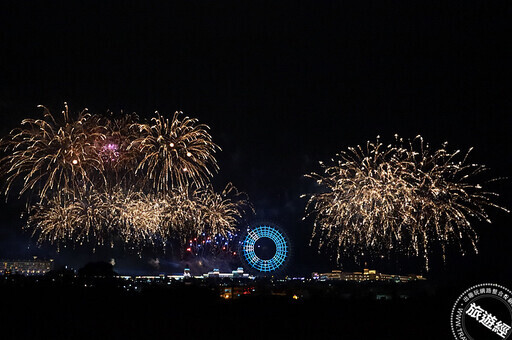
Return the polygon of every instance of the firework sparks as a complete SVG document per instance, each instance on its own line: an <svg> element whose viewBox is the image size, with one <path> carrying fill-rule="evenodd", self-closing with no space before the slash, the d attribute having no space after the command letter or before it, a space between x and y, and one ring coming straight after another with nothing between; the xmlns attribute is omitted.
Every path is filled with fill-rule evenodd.
<svg viewBox="0 0 512 340"><path fill-rule="evenodd" d="M198 191L195 195L202 206L201 222L205 226L201 229L209 235L220 235L225 238L230 234L236 232L236 226L242 217L243 211L248 208L252 210L245 194L240 193L230 182L221 193L215 192L211 186Z"/></svg>
<svg viewBox="0 0 512 340"><path fill-rule="evenodd" d="M153 195L147 195L141 192L131 192L125 193L120 191L111 197L112 201L110 205L114 211L113 216L115 218L120 235L125 243L133 244L138 246L149 243L154 245L156 242L165 243L167 234L163 226L163 218L164 206L160 200L154 198Z"/></svg>
<svg viewBox="0 0 512 340"><path fill-rule="evenodd" d="M117 173L128 173L133 172L137 165L138 150L130 149L131 143L140 136L134 127L138 123L139 117L135 114L125 114L120 117L116 117L109 119L103 118L102 123L107 131L104 139L96 140L96 149L104 164L106 170L113 170Z"/></svg>
<svg viewBox="0 0 512 340"><path fill-rule="evenodd" d="M145 244L164 244L170 239L184 240L202 235L227 237L236 230L236 226L241 218L243 210L251 205L230 183L222 193L215 193L212 188L189 190L176 190L163 194L145 194L140 191L125 191L118 187L111 193L94 191L83 195L79 198L64 194L58 195L35 205L30 208L27 226L39 234L38 242L48 241L58 244L70 240L81 244L95 239L98 245L109 243L113 247L113 238L118 235L123 242L140 247Z"/></svg>
<svg viewBox="0 0 512 340"><path fill-rule="evenodd" d="M197 119L186 117L180 119L181 112L176 112L170 120L163 117L159 114L156 118L152 118L151 124L136 124L135 126L139 131L140 137L134 140L129 148L136 148L141 156L140 163L135 172L147 171L147 179L152 181L153 187L160 191L193 184L199 187L208 183L208 178L213 177L213 171L219 170L214 154L219 147L213 142L211 136L208 132L208 126L201 124L197 124Z"/></svg>
<svg viewBox="0 0 512 340"><path fill-rule="evenodd" d="M230 182L221 193L215 192L211 186L202 189L189 192L185 197L195 203L196 209L189 219L191 225L195 225L195 228L187 228L187 233L180 233L189 237L188 251L198 256L212 255L217 256L228 254L232 256L236 256L236 245L234 245L234 240L237 235L237 226L242 218L244 212L248 211L254 213L253 208L245 194L239 192Z"/></svg>
<svg viewBox="0 0 512 340"><path fill-rule="evenodd" d="M151 120L151 124L139 123L136 115L125 115L118 119L109 119L83 111L75 119L71 118L66 105L61 118L57 119L44 107L44 119L26 119L22 121L22 128L13 130L7 137L2 139L2 146L7 155L2 159L3 173L7 178L6 194L17 179L23 178L23 187L20 191L20 195L29 190L36 190L42 200L49 191L71 190L77 194L87 186L98 188L104 184L111 188L119 183L121 179L128 178L131 186L142 188L148 183L156 192L160 192L189 185L199 187L208 185L210 178L218 168L214 154L219 147L213 143L207 125L197 124L197 119L186 117L180 119L180 113L175 113L170 121L159 115Z"/></svg>
<svg viewBox="0 0 512 340"><path fill-rule="evenodd" d="M69 239L74 239L77 233L76 228L79 227L77 223L77 218L79 209L76 205L63 198L59 195L50 200L44 202L44 204L40 202L30 207L29 212L29 216L26 227L32 229L34 235L37 231L39 233L38 242L48 241L52 244L56 243L58 245L62 240Z"/></svg>
<svg viewBox="0 0 512 340"><path fill-rule="evenodd" d="M118 236L126 243L139 245L149 243L164 243L169 239L181 239L185 242L189 237L202 234L225 236L233 231L248 201L230 183L222 193L216 193L208 182L218 167L213 155L219 147L213 143L206 125L197 124L197 120L188 117L180 118L178 111L170 120L158 115L150 124L140 123L136 114L126 115L113 119L82 112L75 118L70 117L67 104L61 118L56 118L44 107L44 119L24 119L20 129L13 130L1 143L7 155L1 159L2 173L6 178L6 195L17 180L21 179L22 185L20 196L26 192L36 193L40 202L28 206L28 216L27 226L39 234L38 242L48 241L56 244L68 240L81 244L94 240L99 246L108 243L113 247L113 239Z"/></svg>
<svg viewBox="0 0 512 340"><path fill-rule="evenodd" d="M59 245L69 240L79 244L93 240L100 246L108 242L112 245L113 228L117 220L113 214L111 200L110 202L107 195L95 191L77 196L72 193L64 191L34 205L29 207L29 216L26 227L33 230L33 235L38 234L38 243L48 241L52 244Z"/></svg>
<svg viewBox="0 0 512 340"><path fill-rule="evenodd" d="M75 120L69 117L68 106L65 104L65 109L62 113L62 117L56 118L44 107L44 119L26 119L22 121L22 127L11 132L2 142L5 151L10 152L1 161L3 169L2 173L7 177L6 195L14 182L19 178L23 178L23 186L20 191L20 195L29 190L36 190L38 196L43 199L49 190L71 190L77 192L79 188L92 182L90 171L102 172L102 163L94 146L96 140L103 140L105 136L103 127L97 124L97 118L88 114L85 109Z"/></svg>
<svg viewBox="0 0 512 340"><path fill-rule="evenodd" d="M240 193L230 182L221 193L215 192L211 186L205 188L195 189L188 188L176 190L161 197L160 200L165 207L164 215L169 230L174 230L176 234L181 235L185 240L189 238L195 238L204 234L208 237L214 237L218 235L225 237L236 231L236 227L246 210L253 210L245 194Z"/></svg>
<svg viewBox="0 0 512 340"><path fill-rule="evenodd" d="M217 257L229 258L237 255L238 244L236 243L238 234L229 232L224 236L219 234L211 236L208 236L204 233L197 237L190 239L186 250L190 255L194 255L200 258L206 258L210 255Z"/></svg>
<svg viewBox="0 0 512 340"><path fill-rule="evenodd" d="M485 209L490 206L505 210L491 201L497 194L483 190L482 185L469 183L486 169L484 165L466 164L468 153L458 162L460 151L448 152L445 143L441 149L434 150L424 143L421 135L406 143L396 135L396 143L385 146L378 140L374 143L368 142L365 148L358 146L339 153L334 164L329 166L321 163L323 174L313 173L307 176L316 180L325 192L311 195L306 208L307 216L314 215L314 226L312 240L318 236L320 248L330 246L335 247L339 261L342 253L360 254L366 250L381 254L393 250L409 255L424 256L427 269L430 243L439 243L444 253L447 245L455 243L464 251L463 240L469 240L475 251L478 237L470 222L471 218L491 222Z"/></svg>

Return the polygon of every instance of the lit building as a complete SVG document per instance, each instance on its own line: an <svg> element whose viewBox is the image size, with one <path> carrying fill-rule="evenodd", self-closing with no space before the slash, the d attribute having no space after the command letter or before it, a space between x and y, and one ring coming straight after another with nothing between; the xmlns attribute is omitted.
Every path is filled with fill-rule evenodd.
<svg viewBox="0 0 512 340"><path fill-rule="evenodd" d="M255 279L255 277L248 274L249 273L244 273L244 268L240 267L230 273L221 273L218 269L214 269L206 274L204 274L197 276L193 276L189 268L185 268L183 274L173 274L169 275L161 274L159 276L147 275L130 277L132 276L117 276L126 280L133 279L144 282L151 282L168 279L180 280L192 278L196 279L215 278L230 278L235 279L239 278L246 279Z"/></svg>
<svg viewBox="0 0 512 340"><path fill-rule="evenodd" d="M28 276L35 275L42 275L48 272L53 269L53 259L47 260L41 260L34 256L33 260L17 260L13 261L9 260L0 260L0 275L13 274L19 274Z"/></svg>
<svg viewBox="0 0 512 340"><path fill-rule="evenodd" d="M407 282L421 280L426 280L423 276L414 274L404 275L399 275L385 274L377 272L376 270L364 269L363 272L343 272L340 270L333 270L329 273L312 273L312 278L316 280L325 281L329 280L350 281L362 282L365 281L379 281L402 282Z"/></svg>
<svg viewBox="0 0 512 340"><path fill-rule="evenodd" d="M232 299L237 299L241 297L242 296L250 295L254 293L255 291L255 287L241 286L237 286L233 287L221 287L220 293L220 297L227 300Z"/></svg>
<svg viewBox="0 0 512 340"><path fill-rule="evenodd" d="M214 269L206 274L202 274L204 278L243 278L254 279L254 277L249 275L248 273L244 273L244 271L242 267L238 267L235 271L234 269L231 273L221 273L218 269Z"/></svg>
<svg viewBox="0 0 512 340"><path fill-rule="evenodd" d="M190 278L191 276L190 268L185 268L184 271L183 278Z"/></svg>

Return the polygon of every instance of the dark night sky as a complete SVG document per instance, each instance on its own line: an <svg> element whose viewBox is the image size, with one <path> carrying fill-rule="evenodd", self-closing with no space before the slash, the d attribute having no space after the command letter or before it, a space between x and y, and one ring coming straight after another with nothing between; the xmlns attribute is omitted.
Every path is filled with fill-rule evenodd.
<svg viewBox="0 0 512 340"><path fill-rule="evenodd" d="M389 141L396 132L406 138L420 134L435 146L448 139L453 149L475 147L472 160L491 166L493 176L510 176L512 168L512 146L510 106L510 39L508 35L511 7L488 1L373 2L315 1L180 1L152 6L144 2L125 1L122 6L92 1L83 2L53 1L35 5L3 4L0 13L0 127L3 135L26 117L40 115L35 105L43 104L57 111L66 100L75 112L87 106L92 112L123 111L150 117L156 109L165 114L180 110L211 126L214 139L224 150L217 156L221 170L213 181L219 187L230 181L248 193L254 204L259 218L277 221L287 231L293 242L295 255L289 269L295 273L330 269L334 264L307 246L312 224L301 220L305 201L298 196L316 189L302 174L318 169L316 161L328 159L341 149L381 136ZM493 211L494 225L477 224L481 237L479 256L455 256L444 267L441 263L430 275L454 274L480 278L512 278L509 250L512 234L509 215ZM134 268L145 269L147 260L113 250L91 254L90 249L68 250L57 256L53 247L36 248L28 233L20 232L19 204L13 200L1 206L0 257L27 256L34 254L55 257L59 262L80 266L89 260L115 257L122 271ZM502 194L499 202L512 208L511 182L503 181L495 189ZM390 263L379 269L395 272L409 270L408 264Z"/></svg>

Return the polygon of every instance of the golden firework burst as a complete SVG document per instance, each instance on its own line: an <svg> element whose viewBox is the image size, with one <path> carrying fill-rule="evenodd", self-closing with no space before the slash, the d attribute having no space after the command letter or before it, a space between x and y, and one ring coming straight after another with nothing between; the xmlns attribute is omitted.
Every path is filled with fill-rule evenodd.
<svg viewBox="0 0 512 340"><path fill-rule="evenodd" d="M138 150L140 157L140 163L135 171L145 173L145 178L152 183L153 187L160 191L165 191L173 188L186 186L192 184L198 187L205 185L218 169L217 163L214 154L219 148L212 140L212 136L208 133L209 127L203 124L197 124L197 119L186 117L181 118L182 112L176 112L170 120L165 118L158 113L156 117L152 119L150 124L136 124L140 137L134 140L129 148Z"/></svg>
<svg viewBox="0 0 512 340"><path fill-rule="evenodd" d="M334 247L339 260L342 253L359 254L368 250L381 255L393 249L409 255L423 255L428 269L429 243L439 243L444 252L447 245L457 243L463 251L462 240L468 239L476 252L477 235L471 223L471 218L491 222L485 209L491 206L506 210L492 202L497 194L483 190L483 185L470 181L488 168L482 165L466 163L469 152L459 161L460 151L450 152L446 150L446 143L441 149L431 149L421 136L407 142L395 135L395 142L386 146L377 138L377 142L368 142L365 147L351 147L337 155L332 166L321 163L323 174L313 173L306 176L316 180L323 192L310 195L306 208L307 216L314 215L314 226L312 240L318 236L320 249L325 245Z"/></svg>

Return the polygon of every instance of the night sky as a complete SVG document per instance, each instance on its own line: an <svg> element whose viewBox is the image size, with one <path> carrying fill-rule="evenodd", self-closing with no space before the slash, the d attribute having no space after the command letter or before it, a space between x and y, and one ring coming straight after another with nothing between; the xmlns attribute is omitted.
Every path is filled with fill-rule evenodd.
<svg viewBox="0 0 512 340"><path fill-rule="evenodd" d="M4 135L26 117L41 117L41 111L35 106L42 103L57 113L66 101L74 113L86 107L92 112L136 112L147 119L157 110L167 116L179 109L209 125L215 142L223 148L217 158L221 169L213 182L218 189L230 181L249 195L257 211L256 219L273 221L285 229L293 243L293 257L288 272L308 274L314 270L331 270L336 264L327 254L317 255L315 247L308 247L312 221L301 221L305 204L299 194L317 191L313 182L303 177L305 173L319 170L318 160L327 160L340 150L375 139L377 135L390 142L396 133L408 139L420 134L435 147L447 140L452 149L475 147L471 160L488 165L491 177L511 176L512 172L512 127L510 91L510 7L487 1L376 2L356 1L177 1L153 6L145 2L124 1L122 6L100 1L77 2L53 1L29 5L2 3L0 13L0 133ZM68 249L59 254L49 245L37 248L29 233L20 231L23 221L18 218L25 202L12 199L0 206L0 258L37 256L54 257L58 263L80 267L88 261L115 258L119 272L151 272L150 258L159 258L162 263L176 264L170 269L181 271L179 259L171 258L157 250L148 250L142 258L119 249L100 249L94 254L87 248ZM480 255L452 255L446 264L437 263L429 276L451 275L482 279L512 279L512 268L509 264L512 232L510 215L497 211L491 211L495 224L476 223L480 236ZM504 180L491 188L501 194L498 202L512 209L511 180ZM420 271L412 261L381 263L379 269L385 272ZM357 270L357 265L347 260L344 269Z"/></svg>

